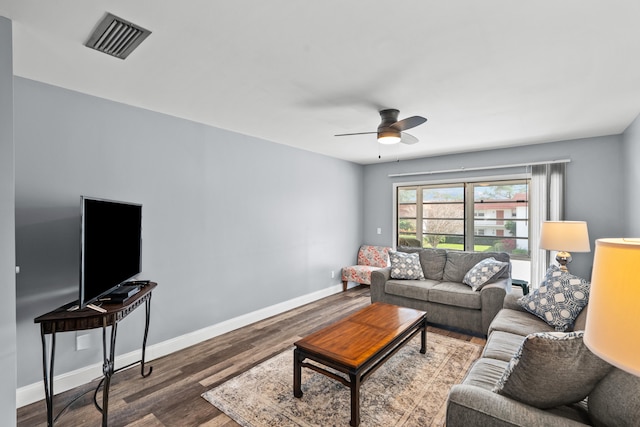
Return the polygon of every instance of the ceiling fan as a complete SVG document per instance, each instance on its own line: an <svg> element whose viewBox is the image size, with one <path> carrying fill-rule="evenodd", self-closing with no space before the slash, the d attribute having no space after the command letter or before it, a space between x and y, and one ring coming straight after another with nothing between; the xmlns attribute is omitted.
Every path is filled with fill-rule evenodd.
<svg viewBox="0 0 640 427"><path fill-rule="evenodd" d="M377 134L378 141L382 144L394 144L400 142L406 144L414 144L418 142L417 138L403 131L413 128L426 122L426 118L419 116L414 116L398 121L399 110L395 109L384 109L379 112L382 121L375 132L367 132L338 134L334 136L346 136L370 134Z"/></svg>

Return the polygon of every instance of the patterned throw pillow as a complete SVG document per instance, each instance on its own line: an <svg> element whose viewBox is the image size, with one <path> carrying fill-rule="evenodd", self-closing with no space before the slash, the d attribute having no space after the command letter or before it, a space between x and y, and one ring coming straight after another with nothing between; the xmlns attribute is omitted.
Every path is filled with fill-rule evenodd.
<svg viewBox="0 0 640 427"><path fill-rule="evenodd" d="M528 335L514 355L502 376L492 391L538 408L545 409L578 402L585 398L605 376L612 369L611 365L594 355L583 343L583 331L569 333L549 332L536 333Z"/></svg>
<svg viewBox="0 0 640 427"><path fill-rule="evenodd" d="M588 302L590 287L590 283L584 279L577 277L554 266L547 271L545 278L539 288L518 299L518 304L529 312L539 317L559 331L565 331L573 325L576 318Z"/></svg>
<svg viewBox="0 0 640 427"><path fill-rule="evenodd" d="M419 259L419 253L410 253L391 251L389 253L391 266L390 273L390 277L393 279L408 279L419 280L424 279L424 275L422 269Z"/></svg>
<svg viewBox="0 0 640 427"><path fill-rule="evenodd" d="M489 283L493 277L498 276L506 269L509 267L509 263L498 261L494 257L489 257L479 262L466 273L463 279L463 283L471 286L473 291L480 290L485 284Z"/></svg>

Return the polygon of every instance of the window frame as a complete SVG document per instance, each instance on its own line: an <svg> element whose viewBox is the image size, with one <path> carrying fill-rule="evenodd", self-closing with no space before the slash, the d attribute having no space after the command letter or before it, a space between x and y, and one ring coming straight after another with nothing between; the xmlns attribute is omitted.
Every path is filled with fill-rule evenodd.
<svg viewBox="0 0 640 427"><path fill-rule="evenodd" d="M398 226L398 191L402 188L416 188L428 186L464 185L465 196L464 207L465 212L464 225L464 246L465 250L473 250L473 239L468 238L469 235L475 238L474 231L475 220L480 218L475 216L474 200L470 204L466 201L474 198L473 189L475 184L484 183L492 184L496 182L526 181L530 192L531 178L529 174L524 173L522 174L515 174L491 176L465 177L422 181L402 182L393 183L393 201L392 212L393 248L397 247L399 231ZM531 261L531 252L534 250L530 247L531 237L531 200L527 200L527 226L528 254L511 254L510 257L517 260L527 261ZM421 194L416 193L416 232L418 227L422 228L422 224L420 220L424 202L420 200ZM513 220L512 215L505 215L504 222Z"/></svg>

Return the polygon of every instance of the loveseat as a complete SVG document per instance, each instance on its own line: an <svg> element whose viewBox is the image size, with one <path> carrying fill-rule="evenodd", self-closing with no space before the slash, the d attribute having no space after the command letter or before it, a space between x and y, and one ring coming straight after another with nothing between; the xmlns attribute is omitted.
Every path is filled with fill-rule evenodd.
<svg viewBox="0 0 640 427"><path fill-rule="evenodd" d="M557 426L636 426L640 425L640 378L609 365L589 351L581 340L586 320L587 306L576 317L572 327L563 332L556 332L557 328L524 309L517 301L519 296L515 292L505 297L504 306L489 326L489 336L481 357L474 364L461 384L451 387L447 403L447 427Z"/></svg>
<svg viewBox="0 0 640 427"><path fill-rule="evenodd" d="M391 266L372 272L371 281L371 302L379 301L426 311L428 323L448 326L486 337L490 323L502 307L505 295L511 291L511 266L509 254L496 252L472 252L425 248L399 248L398 251L390 251ZM468 273L481 262L489 262L493 259L499 268L485 281L475 286L463 283ZM395 257L405 257L404 253L418 259L419 265L401 271L394 263Z"/></svg>

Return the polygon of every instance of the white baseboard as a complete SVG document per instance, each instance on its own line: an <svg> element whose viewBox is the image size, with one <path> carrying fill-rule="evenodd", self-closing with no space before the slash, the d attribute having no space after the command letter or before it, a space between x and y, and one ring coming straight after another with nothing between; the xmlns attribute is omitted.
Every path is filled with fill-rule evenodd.
<svg viewBox="0 0 640 427"><path fill-rule="evenodd" d="M173 338L147 347L146 352L146 361L150 361L253 323L298 307L342 291L342 284L337 284L328 288L305 295L227 320L214 325ZM90 382L102 376L102 362L55 376L54 381L54 390L57 394ZM40 381L29 385L21 387L16 390L16 404L18 408L44 399L44 383ZM116 368L133 363L141 359L141 349L136 351L116 356Z"/></svg>

